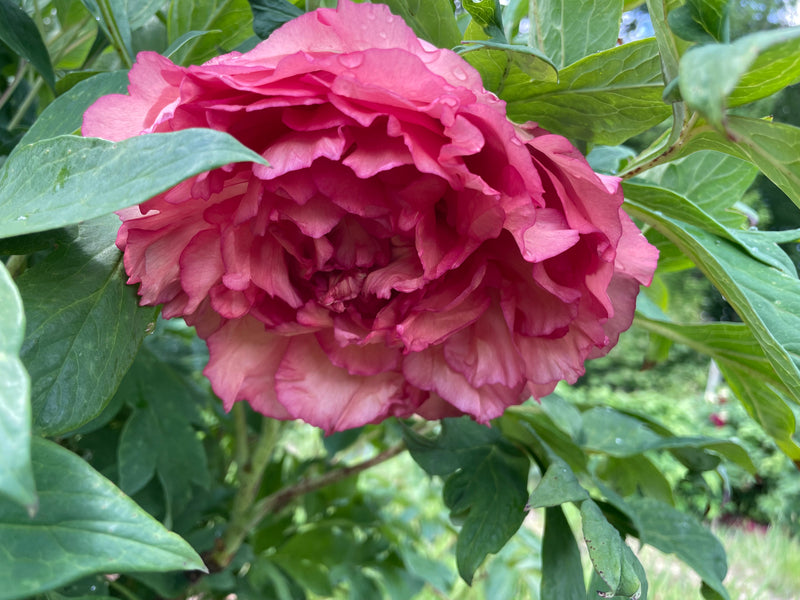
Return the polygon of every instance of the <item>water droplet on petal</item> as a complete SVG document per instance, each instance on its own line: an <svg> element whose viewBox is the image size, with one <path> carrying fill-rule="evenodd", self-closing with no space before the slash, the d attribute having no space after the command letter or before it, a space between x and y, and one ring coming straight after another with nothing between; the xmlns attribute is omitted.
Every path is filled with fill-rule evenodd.
<svg viewBox="0 0 800 600"><path fill-rule="evenodd" d="M349 54L344 54L339 57L339 61L345 68L352 69L359 67L363 62L364 58L362 53L353 53Z"/></svg>
<svg viewBox="0 0 800 600"><path fill-rule="evenodd" d="M456 67L453 71L453 76L461 81L466 81L468 77L466 72L465 72L463 68L459 67Z"/></svg>

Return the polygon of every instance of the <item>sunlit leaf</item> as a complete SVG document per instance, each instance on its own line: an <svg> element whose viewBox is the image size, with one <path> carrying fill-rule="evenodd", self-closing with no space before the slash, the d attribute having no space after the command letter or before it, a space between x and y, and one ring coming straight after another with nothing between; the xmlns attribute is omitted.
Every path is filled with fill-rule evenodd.
<svg viewBox="0 0 800 600"><path fill-rule="evenodd" d="M30 380L19 356L25 328L25 316L20 296L15 284L5 266L0 261L0 457L0 498L4 496L32 510L36 505L36 496L31 461L31 433Z"/></svg>

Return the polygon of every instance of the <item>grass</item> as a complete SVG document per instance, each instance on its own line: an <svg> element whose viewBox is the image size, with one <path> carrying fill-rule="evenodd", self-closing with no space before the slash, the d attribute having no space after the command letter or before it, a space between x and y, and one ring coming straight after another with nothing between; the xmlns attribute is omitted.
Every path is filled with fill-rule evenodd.
<svg viewBox="0 0 800 600"><path fill-rule="evenodd" d="M791 538L777 528L770 528L765 531L760 529L749 530L741 529L715 529L715 533L721 540L727 551L729 568L725 583L732 600L797 600L800 596L800 541ZM648 574L650 586L649 600L701 600L699 577L673 556L666 556L650 547L645 547L637 553Z"/></svg>

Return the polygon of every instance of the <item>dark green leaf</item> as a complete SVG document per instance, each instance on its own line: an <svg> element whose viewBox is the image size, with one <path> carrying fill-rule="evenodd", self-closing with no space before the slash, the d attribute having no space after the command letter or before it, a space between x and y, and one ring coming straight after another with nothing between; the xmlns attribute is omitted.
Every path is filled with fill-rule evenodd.
<svg viewBox="0 0 800 600"><path fill-rule="evenodd" d="M80 225L77 236L71 241L63 243L43 261L25 271L18 281L20 291L25 302L28 320L26 336L21 355L31 375L33 416L36 429L49 434L62 433L78 427L100 413L112 396L131 363L144 336L147 323L154 318L154 309L139 307L134 289L126 286L121 254L114 243L118 220L114 214Z"/></svg>
<svg viewBox="0 0 800 600"><path fill-rule="evenodd" d="M662 101L663 84L656 44L651 40L643 40L622 45L587 57L561 70L558 83L540 83L536 85L512 85L507 82L501 97L508 102L508 116L516 122L535 121L550 131L596 144L616 145L666 119L671 113L671 108Z"/></svg>
<svg viewBox="0 0 800 600"><path fill-rule="evenodd" d="M387 4L393 13L401 17L414 31L418 36L441 48L452 48L458 45L462 38L456 22L452 3L448 0L381 0L381 3Z"/></svg>
<svg viewBox="0 0 800 600"><path fill-rule="evenodd" d="M730 38L730 0L687 0L686 4L669 13L669 23L674 32L680 37L687 40L700 42L715 41L727 43Z"/></svg>
<svg viewBox="0 0 800 600"><path fill-rule="evenodd" d="M565 462L556 456L552 456L550 464L541 480L531 495L528 503L531 508L553 507L568 502L579 502L588 498L589 494L579 483L573 472Z"/></svg>
<svg viewBox="0 0 800 600"><path fill-rule="evenodd" d="M722 583L727 571L725 551L718 539L691 516L657 500L646 498L631 498L626 502L635 510L641 527L640 534L642 541L657 548L666 554L675 554L698 574L707 584L724 598L728 600L728 595Z"/></svg>
<svg viewBox="0 0 800 600"><path fill-rule="evenodd" d="M656 498L670 505L674 505L674 501L671 484L664 474L653 462L643 455L636 455L624 458L607 457L602 466L597 470L597 475L622 495L629 496L637 493Z"/></svg>
<svg viewBox="0 0 800 600"><path fill-rule="evenodd" d="M0 40L6 44L13 52L29 61L40 74L51 89L55 89L55 78L49 54L36 25L30 17L12 0L0 0Z"/></svg>
<svg viewBox="0 0 800 600"><path fill-rule="evenodd" d="M199 3L194 0L171 0L169 4L167 27L169 42L173 42L189 31L206 31L217 30L221 32L192 40L176 53L176 61L180 64L198 64L206 61L224 51L230 51L253 35L253 13L247 0L210 0Z"/></svg>
<svg viewBox="0 0 800 600"><path fill-rule="evenodd" d="M128 73L124 71L101 73L80 82L49 104L25 135L20 142L20 147L50 138L78 133L81 127L83 115L87 108L103 95L125 92L128 82Z"/></svg>
<svg viewBox="0 0 800 600"><path fill-rule="evenodd" d="M170 501L173 511L179 512L192 497L192 486L208 487L210 482L205 450L190 422L197 421L195 404L197 400L192 394L192 386L173 369L160 361L146 349L142 349L120 385L119 393L134 410L122 433L118 450L120 486L126 493L133 494L144 486L156 471Z"/></svg>
<svg viewBox="0 0 800 600"><path fill-rule="evenodd" d="M274 30L290 20L304 13L298 7L286 0L249 0L253 15L253 29L256 35L265 40Z"/></svg>
<svg viewBox="0 0 800 600"><path fill-rule="evenodd" d="M447 476L443 493L444 500L453 517L463 521L456 547L456 556L459 573L469 584L475 571L488 554L498 552L519 528L525 516L525 505L528 497L527 482L529 463L526 457L504 439L498 430L477 424L467 418L442 420L442 433L435 439L423 438L407 429L404 436L412 456L429 474Z"/></svg>
<svg viewBox="0 0 800 600"><path fill-rule="evenodd" d="M0 173L0 238L50 229L90 219L146 200L191 176L229 163L249 161L264 162L258 155L243 146L228 134L208 129L190 129L169 133L160 133L139 136L115 143L95 138L62 136L17 148L4 164Z"/></svg>
<svg viewBox="0 0 800 600"><path fill-rule="evenodd" d="M0 536L3 540L3 559L0 563L0 600L10 600L25 597L51 589L90 573L118 573L142 571L205 570L202 560L184 540L164 528L79 457L51 442L34 437L33 450L33 467L40 498L39 510L34 519L16 505L0 498Z"/></svg>
<svg viewBox="0 0 800 600"><path fill-rule="evenodd" d="M37 500L31 463L31 434L30 379L19 357L25 328L25 315L20 295L14 282L4 264L0 261L0 457L0 498L4 496L31 510L35 510Z"/></svg>
<svg viewBox="0 0 800 600"><path fill-rule="evenodd" d="M538 0L530 4L531 39L532 45L551 58L559 70L589 55L614 47L617 43L623 7L623 0Z"/></svg>
<svg viewBox="0 0 800 600"><path fill-rule="evenodd" d="M591 500L585 500L581 505L581 513L583 534L591 561L595 570L600 577L609 587L610 591L623 596L632 597L640 592L641 584L635 570L629 554L624 551L625 544L620 536L619 532L610 524L595 502Z"/></svg>
<svg viewBox="0 0 800 600"><path fill-rule="evenodd" d="M725 106L735 106L768 96L800 80L800 27L794 27L754 33L743 37L730 44L713 44L692 48L682 58L680 64L680 87L682 97L690 107L699 112L712 124L721 129L725 124Z"/></svg>
<svg viewBox="0 0 800 600"><path fill-rule="evenodd" d="M542 574L540 594L540 600L584 600L586 596L580 552L573 533L566 519L560 506L546 508L544 533L542 540Z"/></svg>

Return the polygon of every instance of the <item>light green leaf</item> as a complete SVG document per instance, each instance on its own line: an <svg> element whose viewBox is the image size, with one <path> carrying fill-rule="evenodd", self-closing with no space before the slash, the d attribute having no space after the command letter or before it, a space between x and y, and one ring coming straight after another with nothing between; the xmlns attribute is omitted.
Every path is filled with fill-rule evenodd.
<svg viewBox="0 0 800 600"><path fill-rule="evenodd" d="M4 164L0 173L0 237L7 237L60 227L89 219L142 202L194 175L229 163L251 161L264 163L263 159L242 145L228 134L208 129L189 129L175 132L143 135L115 143L95 138L63 136L38 142L16 149Z"/></svg>
<svg viewBox="0 0 800 600"><path fill-rule="evenodd" d="M17 281L26 306L28 325L21 356L31 375L33 416L35 429L50 435L66 432L87 422L101 412L112 396L131 363L144 336L147 325L154 317L154 309L139 307L134 288L126 286L122 257L114 242L119 223L115 214L81 224L74 239L64 239L48 257L25 271Z"/></svg>
<svg viewBox="0 0 800 600"><path fill-rule="evenodd" d="M573 533L566 519L560 506L545 509L545 525L542 540L542 573L540 593L540 600L585 600L586 594L580 552Z"/></svg>
<svg viewBox="0 0 800 600"><path fill-rule="evenodd" d="M581 514L584 540L593 566L596 572L609 587L611 591L624 596L631 597L640 593L641 585L631 560L631 555L624 552L625 545L619 533L607 520L595 502L590 499L581 503Z"/></svg>
<svg viewBox="0 0 800 600"><path fill-rule="evenodd" d="M178 51L175 59L178 64L200 64L219 54L223 51L230 51L253 35L252 23L253 15L248 0L170 0L167 21L168 38L171 43L190 31L206 31L217 30L221 33L204 36L191 41Z"/></svg>
<svg viewBox="0 0 800 600"><path fill-rule="evenodd" d="M466 41L459 53L474 67L479 71L485 88L501 96L507 85L530 85L535 81L558 82L558 73L550 60L533 48L498 43L487 40Z"/></svg>
<svg viewBox="0 0 800 600"><path fill-rule="evenodd" d="M660 231L674 243L695 263L720 291L751 330L789 392L789 397L796 402L800 399L800 282L797 277L759 261L753 260L740 247L690 224L682 223L663 214L659 214L637 203L628 202L628 211Z"/></svg>
<svg viewBox="0 0 800 600"><path fill-rule="evenodd" d="M126 0L128 21L130 25L130 30L135 30L141 27L160 9L163 4L163 0Z"/></svg>
<svg viewBox="0 0 800 600"><path fill-rule="evenodd" d="M128 82L128 74L125 70L116 72L100 73L78 83L48 105L19 143L17 149L22 149L24 146L50 138L78 133L82 125L83 114L89 106L102 96L117 93L125 93Z"/></svg>
<svg viewBox="0 0 800 600"><path fill-rule="evenodd" d="M0 536L3 540L0 550L0 582L0 600L12 600L29 596L57 587L82 576L94 573L119 573L143 571L206 570L201 559L183 539L168 531L80 458L54 443L34 437L33 450L33 469L40 496L39 512L32 519L22 508L0 498Z"/></svg>
<svg viewBox="0 0 800 600"><path fill-rule="evenodd" d="M671 505L675 505L672 490L672 485L661 470L649 459L643 455L634 455L625 458L607 457L598 470L596 474L623 496L629 496L637 493L656 498Z"/></svg>
<svg viewBox="0 0 800 600"><path fill-rule="evenodd" d="M551 462L541 480L531 495L528 503L532 508L553 507L568 502L579 502L588 498L589 494L579 483L573 472L565 462L555 455L550 455Z"/></svg>
<svg viewBox="0 0 800 600"><path fill-rule="evenodd" d="M653 184L676 192L691 201L721 224L727 227L740 229L746 225L748 217L734 208L754 181L758 170L753 164L736 157L712 151L702 151L694 154L689 158L684 158L656 167L645 172L641 178Z"/></svg>
<svg viewBox="0 0 800 600"><path fill-rule="evenodd" d="M170 58L192 40L207 35L220 33L220 30L213 30L209 31L190 31L185 33L175 40L163 51L163 55L168 58Z"/></svg>
<svg viewBox="0 0 800 600"><path fill-rule="evenodd" d="M456 22L452 3L448 0L381 0L381 3L388 5L393 13L401 17L414 31L418 36L441 48L452 48L458 45L462 39L460 31Z"/></svg>
<svg viewBox="0 0 800 600"><path fill-rule="evenodd" d="M784 453L795 461L800 460L800 446L792 439L796 426L794 414L786 402L789 396L788 391L748 327L740 323L716 323L689 325L672 323L639 311L635 320L639 326L711 356L717 363L728 385L747 411L775 441Z"/></svg>
<svg viewBox="0 0 800 600"><path fill-rule="evenodd" d="M726 127L725 110L727 106L736 106L768 96L800 80L800 27L793 27L749 34L730 44L711 44L692 48L682 58L680 64L680 88L682 97L691 108L698 111L713 125L719 128Z"/></svg>
<svg viewBox="0 0 800 600"><path fill-rule="evenodd" d="M14 282L4 264L0 261L0 458L0 498L5 496L32 511L36 508L37 501L31 462L31 432L30 379L19 357L25 326L25 315L20 295Z"/></svg>
<svg viewBox="0 0 800 600"><path fill-rule="evenodd" d="M690 200L663 188L629 182L624 182L623 187L626 198L633 202L645 206L654 213L672 218L703 229L708 232L737 244L739 248L753 258L782 271L793 277L796 272L794 265L784 252L775 244L776 240L772 232L759 232L731 229L725 227ZM798 232L785 232L790 234L790 239L796 239Z"/></svg>
<svg viewBox="0 0 800 600"><path fill-rule="evenodd" d="M552 132L596 144L616 145L666 119L671 113L671 108L662 101L663 83L656 43L649 39L622 45L587 57L559 71L559 83L540 83L534 86L507 83L501 97L507 101L509 117L516 122L535 121Z"/></svg>
<svg viewBox="0 0 800 600"><path fill-rule="evenodd" d="M48 51L36 25L30 17L12 0L0 0L0 41L4 42L12 51L21 57L28 60L39 73L51 89L55 90L55 76Z"/></svg>
<svg viewBox="0 0 800 600"><path fill-rule="evenodd" d="M614 47L618 39L623 6L623 0L537 0L530 3L530 29L531 45L552 59L557 68L561 69L589 55Z"/></svg>
<svg viewBox="0 0 800 600"><path fill-rule="evenodd" d="M727 567L725 551L718 539L691 516L659 501L649 498L634 497L627 499L628 505L635 511L640 529L640 539L645 543L651 545L667 554L674 554L695 571L703 580L708 585L727 600L729 597L722 583L727 571Z"/></svg>
<svg viewBox="0 0 800 600"><path fill-rule="evenodd" d="M520 451L503 439L500 431L463 419L444 419L441 434L435 439L424 438L406 429L405 434L406 443L412 456L429 474L447 476L442 496L453 518L462 522L456 547L456 558L459 574L467 583L471 583L475 571L489 553L497 553L519 528L525 516L525 504L528 498L527 485L529 461Z"/></svg>

